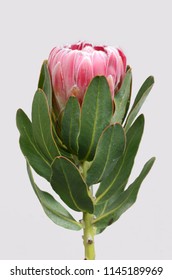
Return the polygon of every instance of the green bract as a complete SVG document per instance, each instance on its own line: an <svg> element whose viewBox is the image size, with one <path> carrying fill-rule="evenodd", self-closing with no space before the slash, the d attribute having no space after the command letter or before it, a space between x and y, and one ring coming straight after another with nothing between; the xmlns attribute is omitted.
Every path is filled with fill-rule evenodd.
<svg viewBox="0 0 172 280"><path fill-rule="evenodd" d="M47 216L55 223L65 228L73 230L79 230L83 228L83 224L75 220L69 212L50 194L39 189L32 176L31 167L41 176L45 178L50 184L55 195L66 204L66 206L76 211L87 213L92 216L91 220L85 219L89 224L98 233L102 232L105 228L115 222L136 200L139 189L142 182L150 170L154 162L154 158L150 159L145 165L135 181L129 187L127 184L141 140L144 128L144 115L137 116L140 109L151 89L155 80L151 76L145 81L140 89L130 110L129 109L132 79L131 69L128 67L125 77L122 84L113 101L111 95L107 81L104 76L96 76L91 82L85 94L82 105L80 105L76 97L71 96L66 104L64 111L59 115L55 110L52 101L52 90L50 77L46 60L42 67L37 90L33 99L32 110L32 121L20 108L17 113L17 124L20 134L20 145L22 152L26 159L28 174L33 188ZM98 188L96 194L92 185L99 183Z"/></svg>

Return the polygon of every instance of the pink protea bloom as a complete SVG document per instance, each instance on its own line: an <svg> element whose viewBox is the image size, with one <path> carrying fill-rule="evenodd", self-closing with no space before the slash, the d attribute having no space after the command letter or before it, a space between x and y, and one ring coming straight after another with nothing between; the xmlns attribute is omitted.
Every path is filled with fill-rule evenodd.
<svg viewBox="0 0 172 280"><path fill-rule="evenodd" d="M120 49L108 46L93 46L92 44L84 42L79 42L79 43L67 46L65 46L62 48L55 47L51 52L49 56L48 63L48 67L50 72L55 99L60 110L63 109L68 99L71 95L76 96L81 104L85 93L90 82L95 76L106 76L110 89L113 100L115 93L120 86L126 71L126 58L124 54Z"/></svg>

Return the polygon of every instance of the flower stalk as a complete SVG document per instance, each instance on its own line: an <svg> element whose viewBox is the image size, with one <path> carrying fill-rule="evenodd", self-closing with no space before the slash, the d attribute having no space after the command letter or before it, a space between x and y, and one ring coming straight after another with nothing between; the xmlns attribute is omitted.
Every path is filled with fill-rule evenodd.
<svg viewBox="0 0 172 280"><path fill-rule="evenodd" d="M93 219L94 219L94 215L86 212L83 213L84 228L83 233L84 233L83 237L83 241L85 250L85 260L95 260L95 245L94 241L95 229L92 223Z"/></svg>
<svg viewBox="0 0 172 280"><path fill-rule="evenodd" d="M95 245L94 238L96 231L95 232L95 227L93 226L94 214L91 214L87 212L83 212L83 241L85 253L85 260L95 260ZM86 161L84 161L82 167L82 172L84 179L86 179L87 171L87 170L89 167L89 163ZM89 188L89 194L92 200L94 200L93 193L93 187L92 184Z"/></svg>

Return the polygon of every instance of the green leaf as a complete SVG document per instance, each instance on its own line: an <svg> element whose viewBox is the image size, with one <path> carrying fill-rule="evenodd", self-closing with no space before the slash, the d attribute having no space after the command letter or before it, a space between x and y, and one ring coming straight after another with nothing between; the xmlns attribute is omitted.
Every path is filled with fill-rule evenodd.
<svg viewBox="0 0 172 280"><path fill-rule="evenodd" d="M29 119L23 110L19 109L17 112L16 118L17 126L19 130L20 134L20 147L22 151L22 152L27 159L30 164L37 173L45 178L49 181L50 180L51 172L51 168L50 163L46 158L41 152L37 146L33 137L32 129L32 125Z"/></svg>
<svg viewBox="0 0 172 280"><path fill-rule="evenodd" d="M128 115L125 125L125 130L128 131L128 130L139 111L145 100L153 86L154 82L154 79L151 75L150 77L148 77L141 87L136 97L133 105Z"/></svg>
<svg viewBox="0 0 172 280"><path fill-rule="evenodd" d="M27 169L30 181L33 188L47 216L56 224L65 228L72 230L80 230L82 227L82 225L74 219L71 215L60 203L55 200L53 196L48 193L41 190L38 187L34 181L33 175L32 174L31 169L28 163L27 164Z"/></svg>
<svg viewBox="0 0 172 280"><path fill-rule="evenodd" d="M79 138L79 159L83 160L87 160L89 161L93 159L98 141L101 134L105 128L105 127L109 125L112 117L112 102L111 95L107 81L104 76L96 76L91 82L86 92L82 106L81 111L81 128Z"/></svg>
<svg viewBox="0 0 172 280"><path fill-rule="evenodd" d="M71 154L66 150L65 149L55 130L54 124L52 121L51 115L49 109L47 99L45 93L40 89L38 89L35 94L33 101L32 108L32 121L33 133L35 140L35 141L39 147L46 157L52 164L52 162L56 156L58 156L62 155L67 157L71 159Z"/></svg>
<svg viewBox="0 0 172 280"><path fill-rule="evenodd" d="M78 148L78 139L80 124L80 106L77 98L73 96L71 96L68 101L65 107L62 119L61 129L61 133L64 144L68 147L67 148L76 154L77 154Z"/></svg>
<svg viewBox="0 0 172 280"><path fill-rule="evenodd" d="M42 152L46 157L46 158L52 162L55 157L61 155L58 147L57 146L53 137L52 127L52 123L48 106L47 99L44 92L42 90L38 89L35 94L33 101L32 108L32 122L33 134L35 141L41 150Z"/></svg>
<svg viewBox="0 0 172 280"><path fill-rule="evenodd" d="M122 155L124 151L125 145L125 136L124 131L121 125L119 124L114 124L116 125L111 125L105 129L100 138L97 147L96 151L95 156L91 165L87 172L86 180L88 185L91 185L100 182L103 178L107 177L112 170L116 164L118 160Z"/></svg>
<svg viewBox="0 0 172 280"><path fill-rule="evenodd" d="M55 141L55 142L57 145L59 147L63 149L65 149L66 148L64 144L63 144L61 139L56 130L57 128L55 121L52 119L52 129L53 137Z"/></svg>
<svg viewBox="0 0 172 280"><path fill-rule="evenodd" d="M120 159L111 173L102 181L96 194L97 199L97 203L105 201L117 193L122 191L126 184L131 172L134 162L135 157L137 153L140 142L142 137L144 126L144 119L143 115L140 115L129 130L126 136L127 141L126 142L126 148L124 154L121 159Z"/></svg>
<svg viewBox="0 0 172 280"><path fill-rule="evenodd" d="M47 60L45 60L42 65L40 75L38 84L38 88L42 89L45 93L47 97L48 103L50 110L52 109L52 93L51 80L47 64Z"/></svg>
<svg viewBox="0 0 172 280"><path fill-rule="evenodd" d="M115 112L111 122L114 123L119 122L117 123L122 123L127 113L130 101L131 92L132 82L132 77L131 68L129 68L126 74L122 84L119 90L116 94L114 98L115 104Z"/></svg>
<svg viewBox="0 0 172 280"><path fill-rule="evenodd" d="M52 165L52 171L51 184L54 190L69 207L76 211L79 211L93 213L93 203L90 197L88 192L88 188L76 166L70 161L64 157L57 157L54 161Z"/></svg>
<svg viewBox="0 0 172 280"><path fill-rule="evenodd" d="M151 158L145 165L140 174L132 184L123 192L121 194L114 202L109 205L108 206L105 213L94 220L94 225L99 228L104 228L118 220L121 215L136 202L137 195L142 182L149 172L155 160L155 158Z"/></svg>
<svg viewBox="0 0 172 280"><path fill-rule="evenodd" d="M66 157L72 161L73 161L73 156L62 141L61 138L62 137L58 135L58 129L56 124L53 120L52 118L52 126L53 138L57 146L59 151L62 156Z"/></svg>

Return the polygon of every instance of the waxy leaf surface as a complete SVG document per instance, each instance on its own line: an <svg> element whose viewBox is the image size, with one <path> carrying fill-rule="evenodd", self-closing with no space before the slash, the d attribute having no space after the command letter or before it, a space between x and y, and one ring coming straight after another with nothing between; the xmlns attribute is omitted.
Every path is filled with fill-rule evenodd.
<svg viewBox="0 0 172 280"><path fill-rule="evenodd" d="M122 155L124 151L125 145L125 136L124 131L121 125L119 124L114 124L116 125L111 125L105 129L100 138L97 147L96 151L95 156L91 165L87 172L86 180L88 185L91 185L100 182L103 178L107 177L112 170L116 164L118 160Z"/></svg>
<svg viewBox="0 0 172 280"><path fill-rule="evenodd" d="M155 160L155 158L151 158L145 165L140 174L132 184L124 191L123 191L115 201L107 204L106 210L101 213L101 215L95 219L94 224L97 228L103 229L118 220L121 215L136 202L137 195L142 182L149 172Z"/></svg>
<svg viewBox="0 0 172 280"><path fill-rule="evenodd" d="M123 190L127 182L131 172L134 162L135 157L137 153L140 142L142 137L144 126L144 119L143 115L140 115L134 123L128 132L126 136L126 148L124 154L107 178L106 178L102 181L96 194L97 200L97 202L101 202L105 201L114 195L115 195Z"/></svg>
<svg viewBox="0 0 172 280"><path fill-rule="evenodd" d="M52 162L55 157L61 155L53 137L52 128L52 123L49 110L47 99L45 94L42 90L38 89L35 94L33 101L32 108L32 122L33 134L35 141L41 150L42 152L46 157L46 158Z"/></svg>
<svg viewBox="0 0 172 280"><path fill-rule="evenodd" d="M132 80L132 76L131 69L129 68L126 74L122 84L119 90L115 95L114 99L115 103L115 111L114 115L112 119L112 123L117 123L115 122L122 123L124 119L128 109L130 101L131 92Z"/></svg>
<svg viewBox="0 0 172 280"><path fill-rule="evenodd" d="M73 163L69 160L64 157L57 157L54 161L52 165L52 171L51 184L54 190L69 207L76 211L79 211L93 213L93 203L90 197L88 192L88 188L81 175L79 171Z"/></svg>
<svg viewBox="0 0 172 280"><path fill-rule="evenodd" d="M52 91L50 75L48 70L47 61L44 61L42 65L40 75L38 84L38 88L43 90L45 93L47 97L48 103L50 110L52 109Z"/></svg>
<svg viewBox="0 0 172 280"><path fill-rule="evenodd" d="M20 147L24 155L27 159L30 164L37 173L45 178L49 181L50 180L51 172L51 163L47 159L41 152L39 148L36 144L33 135L32 130L32 126L31 122L23 110L19 109L17 112L16 120L17 122L17 126L19 130L20 134L20 138L19 143L20 141Z"/></svg>
<svg viewBox="0 0 172 280"><path fill-rule="evenodd" d="M65 107L62 120L61 129L61 133L63 141L63 142L69 149L71 151L77 154L78 148L78 139L80 124L80 106L76 97L71 96L68 101Z"/></svg>
<svg viewBox="0 0 172 280"><path fill-rule="evenodd" d="M79 159L83 160L87 160L89 161L93 159L98 141L101 134L105 128L105 127L109 125L112 117L112 100L111 95L107 81L105 77L101 76L96 76L91 82L86 92L81 109L81 128L79 138Z"/></svg>
<svg viewBox="0 0 172 280"><path fill-rule="evenodd" d="M44 191L40 190L34 181L30 166L29 165L27 162L27 169L31 184L47 216L56 224L65 228L72 230L80 230L82 227L82 225L74 219L71 215L60 203L55 200L53 196L48 193Z"/></svg>
<svg viewBox="0 0 172 280"><path fill-rule="evenodd" d="M141 87L136 97L133 105L128 115L125 125L125 130L128 131L128 130L138 113L141 107L149 93L153 86L154 82L154 78L151 76L149 77L148 77Z"/></svg>

